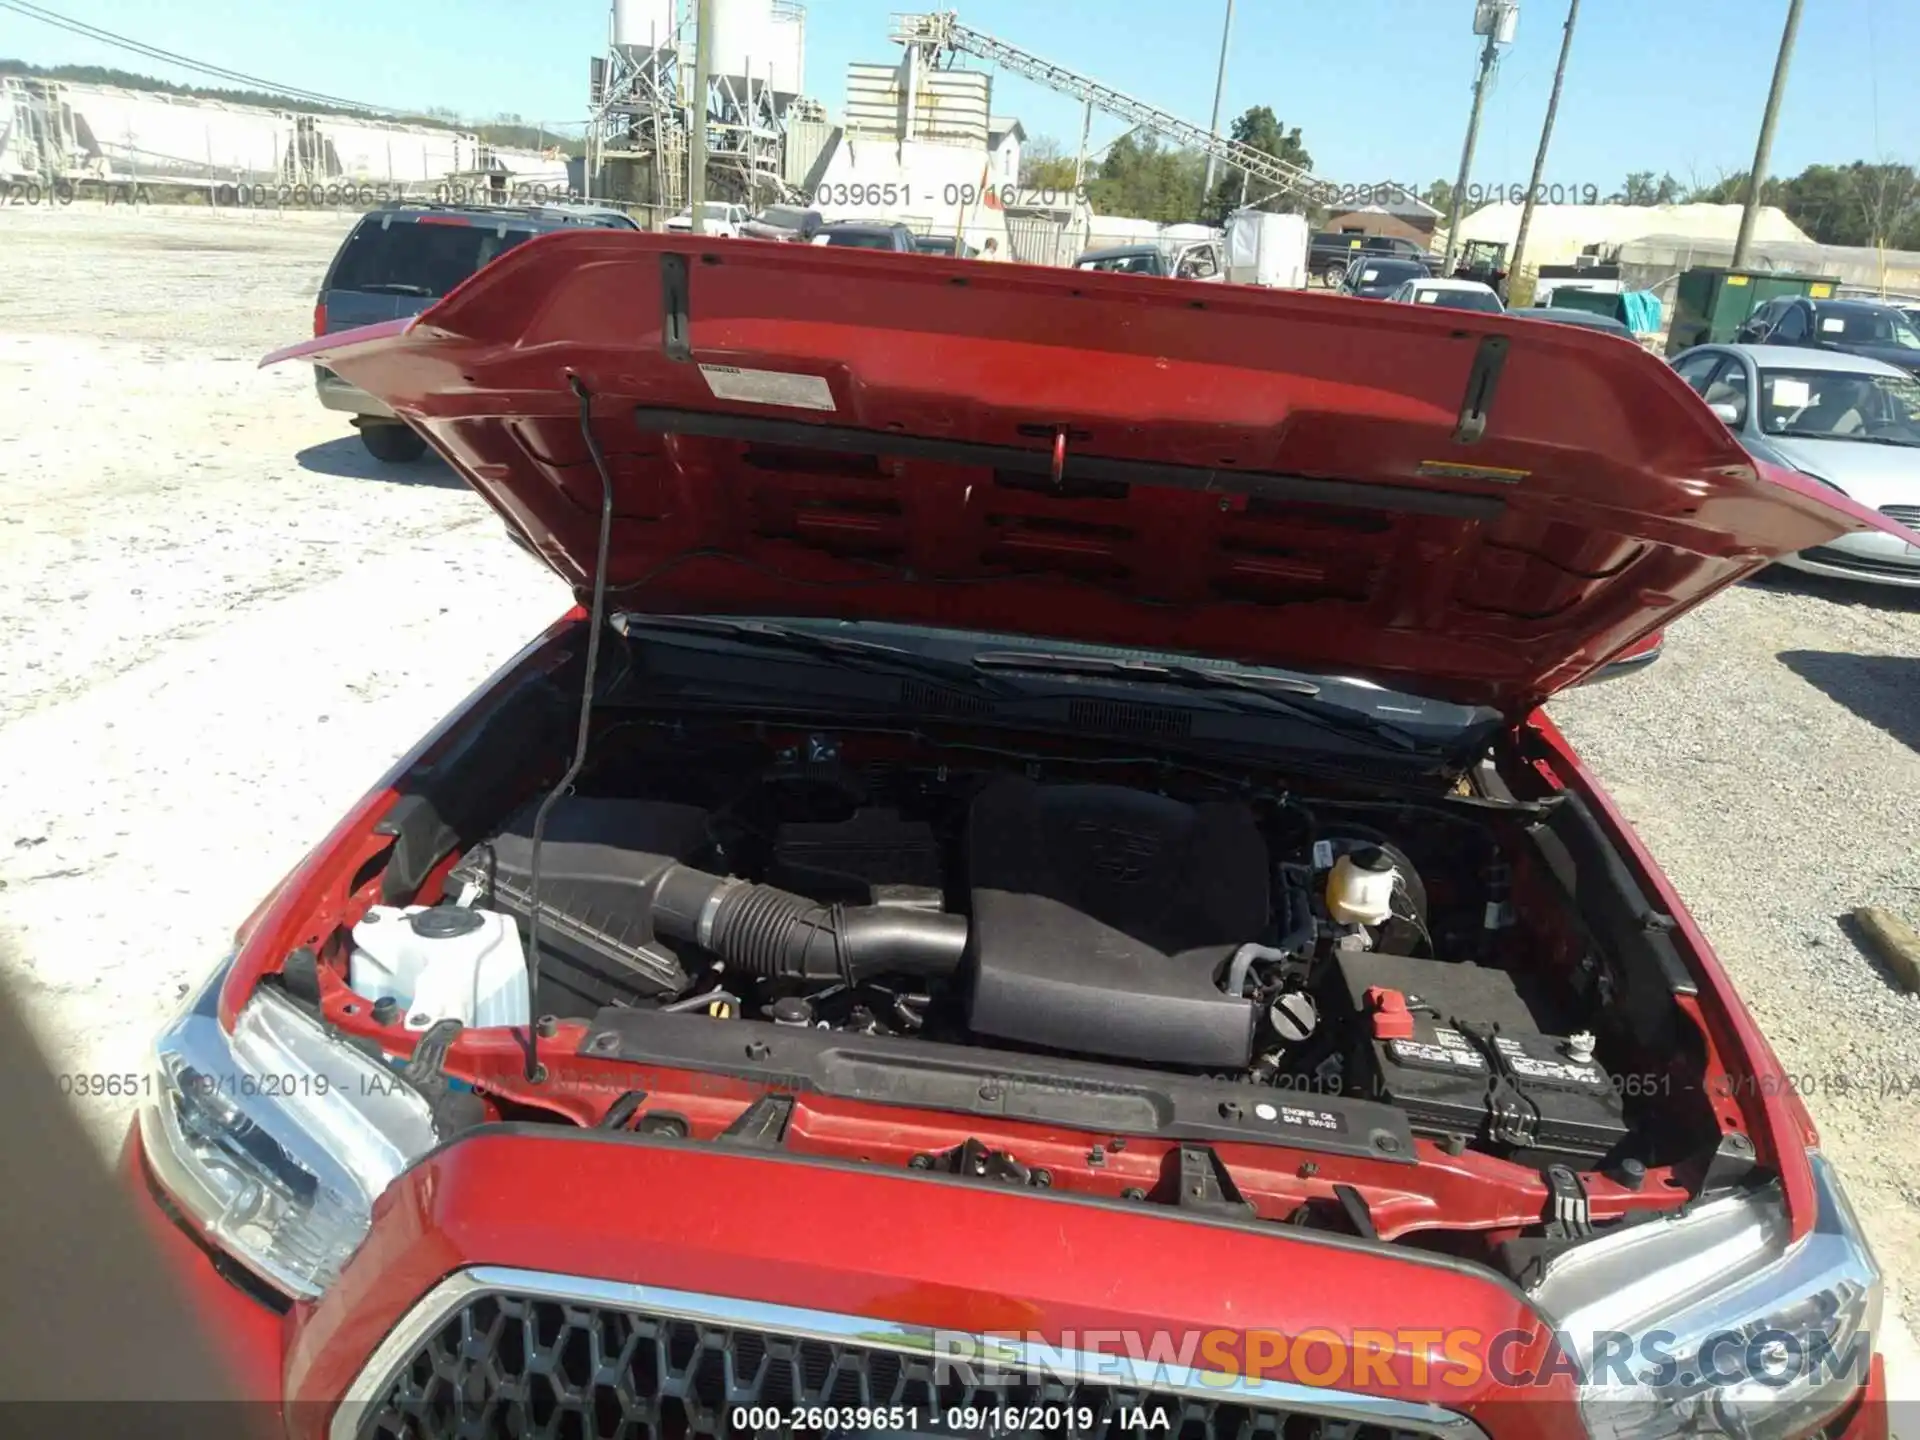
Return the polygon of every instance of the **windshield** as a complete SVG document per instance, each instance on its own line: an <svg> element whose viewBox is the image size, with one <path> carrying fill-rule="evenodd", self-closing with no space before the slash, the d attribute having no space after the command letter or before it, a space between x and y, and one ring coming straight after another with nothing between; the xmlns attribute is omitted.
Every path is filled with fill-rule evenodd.
<svg viewBox="0 0 1920 1440"><path fill-rule="evenodd" d="M766 209L757 217L762 223L780 228L797 229L801 227L808 212L797 208L774 206Z"/></svg>
<svg viewBox="0 0 1920 1440"><path fill-rule="evenodd" d="M1410 262L1400 261L1372 261L1354 267L1350 279L1354 286L1374 287L1399 284L1407 279L1424 274L1422 268Z"/></svg>
<svg viewBox="0 0 1920 1440"><path fill-rule="evenodd" d="M1140 252L1089 260L1082 260L1077 268L1122 273L1159 275L1163 273L1164 267L1159 256L1152 252Z"/></svg>
<svg viewBox="0 0 1920 1440"><path fill-rule="evenodd" d="M1818 315L1818 333L1822 341L1846 344L1877 345L1920 350L1920 332L1897 311L1861 308L1833 309L1822 309Z"/></svg>
<svg viewBox="0 0 1920 1440"><path fill-rule="evenodd" d="M1904 376L1778 369L1761 371L1762 427L1767 434L1864 441L1920 447L1920 381Z"/></svg>
<svg viewBox="0 0 1920 1440"><path fill-rule="evenodd" d="M1416 292L1416 303L1451 308L1500 314L1504 309L1497 296L1489 291L1422 288Z"/></svg>

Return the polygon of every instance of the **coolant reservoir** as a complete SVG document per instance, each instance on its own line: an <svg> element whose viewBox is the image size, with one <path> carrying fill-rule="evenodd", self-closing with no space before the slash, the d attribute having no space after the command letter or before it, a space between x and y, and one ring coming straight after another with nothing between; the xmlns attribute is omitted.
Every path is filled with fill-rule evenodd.
<svg viewBox="0 0 1920 1440"><path fill-rule="evenodd" d="M1330 917L1339 923L1378 926L1392 916L1391 897L1400 877L1390 858L1380 848L1370 846L1340 856L1332 868L1327 882L1326 903Z"/></svg>
<svg viewBox="0 0 1920 1440"><path fill-rule="evenodd" d="M400 908L375 905L353 929L349 973L350 988L371 1002L390 995L403 1008L407 1030L425 1030L438 1020L453 1018L470 1027L523 1026L529 1024L531 1004L522 940L515 919L501 913L453 906Z"/></svg>

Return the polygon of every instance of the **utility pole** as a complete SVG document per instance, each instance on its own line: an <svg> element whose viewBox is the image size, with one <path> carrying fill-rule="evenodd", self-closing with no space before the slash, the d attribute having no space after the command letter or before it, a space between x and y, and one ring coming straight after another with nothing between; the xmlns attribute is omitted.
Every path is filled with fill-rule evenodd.
<svg viewBox="0 0 1920 1440"><path fill-rule="evenodd" d="M1507 266L1507 291L1510 296L1513 283L1519 276L1538 194L1541 189L1554 125L1576 24L1580 0L1570 0L1561 49L1531 178L1512 255Z"/></svg>
<svg viewBox="0 0 1920 1440"><path fill-rule="evenodd" d="M1209 129L1211 135L1217 138L1219 133L1220 110L1224 91L1233 14L1233 0L1227 0L1215 92ZM1206 164L1202 200L1203 207L1213 188L1215 177L1216 157L1210 152Z"/></svg>
<svg viewBox="0 0 1920 1440"><path fill-rule="evenodd" d="M1490 4L1484 0L1476 8L1476 32L1485 36L1474 89L1473 102L1458 175L1452 194L1448 230L1448 240L1443 262L1443 271L1451 272L1458 243L1458 227L1470 175L1487 85L1497 60L1502 28L1509 11L1517 11L1517 0L1504 4L1497 0Z"/></svg>
<svg viewBox="0 0 1920 1440"><path fill-rule="evenodd" d="M1731 263L1733 269L1745 267L1767 171L1778 112L1796 38L1803 0L1789 0L1786 22L1763 118L1754 163L1749 176L1746 196Z"/></svg>
<svg viewBox="0 0 1920 1440"><path fill-rule="evenodd" d="M690 98L690 206L691 232L696 235L704 234L704 203L706 188L707 153L707 110L713 45L713 0L696 0L695 72L693 94Z"/></svg>
<svg viewBox="0 0 1920 1440"><path fill-rule="evenodd" d="M1089 139L1094 107L1090 99L1086 104L1083 119L1083 127L1076 162L1074 185L1075 196L1078 196L1084 184Z"/></svg>

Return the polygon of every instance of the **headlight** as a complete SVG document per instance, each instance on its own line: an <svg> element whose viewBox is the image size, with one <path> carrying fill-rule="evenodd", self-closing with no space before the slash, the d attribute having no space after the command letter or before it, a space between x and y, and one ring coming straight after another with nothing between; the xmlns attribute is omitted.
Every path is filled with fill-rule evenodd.
<svg viewBox="0 0 1920 1440"><path fill-rule="evenodd" d="M1838 1411L1865 1383L1881 1301L1880 1277L1861 1230L1826 1160L1811 1154L1817 1207L1814 1230L1791 1246L1778 1188L1709 1203L1676 1220L1646 1223L1566 1252L1551 1264L1533 1297L1581 1365L1583 1414L1593 1436L1637 1440L1709 1434L1767 1440L1803 1434Z"/></svg>
<svg viewBox="0 0 1920 1440"><path fill-rule="evenodd" d="M285 1294L309 1298L322 1293L369 1230L372 1202L399 1173L437 1142L431 1112L424 1098L391 1069L329 1035L291 1003L270 989L256 991L229 1036L219 1025L216 1002L228 965L222 963L158 1041L153 1101L139 1115L144 1151L160 1184L213 1243Z"/></svg>

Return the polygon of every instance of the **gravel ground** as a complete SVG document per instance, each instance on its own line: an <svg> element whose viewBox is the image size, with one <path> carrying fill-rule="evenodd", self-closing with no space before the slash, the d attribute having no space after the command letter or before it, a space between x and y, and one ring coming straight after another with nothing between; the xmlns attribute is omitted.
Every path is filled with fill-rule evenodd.
<svg viewBox="0 0 1920 1440"><path fill-rule="evenodd" d="M0 965L27 1002L59 1071L74 1075L140 1073L150 1036L252 906L400 752L567 603L562 586L508 542L481 503L437 462L385 471L368 461L342 419L318 408L305 370L255 370L260 353L308 333L316 281L351 217L76 206L68 210L0 209L0 466L9 499L0 526L0 763ZM1902 997L1839 919L1860 903L1920 914L1920 597L1773 581L1737 589L1673 628L1665 657L1643 674L1564 698L1553 711L1650 844L1709 935L1808 1099L1895 1286L1920 1292L1920 998ZM1898 1395L1920 1401L1912 1338L1897 1321L1885 1327ZM91 1099L83 1117L104 1148L118 1143L131 1102Z"/></svg>
<svg viewBox="0 0 1920 1440"><path fill-rule="evenodd" d="M1804 1096L1886 1268L1903 1293L1895 1302L1911 1331L1920 1331L1920 1049L1920 997L1904 993L1880 960L1855 942L1848 916L1858 905L1880 905L1920 922L1920 592L1850 586L1777 569L1721 595L1671 628L1664 656L1641 674L1563 696L1550 710L1650 847L1705 932Z"/></svg>

